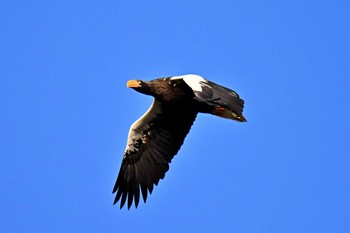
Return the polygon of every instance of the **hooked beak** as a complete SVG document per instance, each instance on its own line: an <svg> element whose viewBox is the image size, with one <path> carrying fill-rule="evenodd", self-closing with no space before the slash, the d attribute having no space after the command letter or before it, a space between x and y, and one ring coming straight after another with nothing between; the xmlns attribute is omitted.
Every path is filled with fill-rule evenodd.
<svg viewBox="0 0 350 233"><path fill-rule="evenodd" d="M127 87L130 88L136 88L141 87L141 82L137 80L129 80L127 83Z"/></svg>

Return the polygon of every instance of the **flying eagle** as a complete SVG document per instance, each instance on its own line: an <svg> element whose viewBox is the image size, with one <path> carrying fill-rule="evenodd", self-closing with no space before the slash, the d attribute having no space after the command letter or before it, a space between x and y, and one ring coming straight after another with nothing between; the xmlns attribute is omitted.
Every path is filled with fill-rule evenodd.
<svg viewBox="0 0 350 233"><path fill-rule="evenodd" d="M242 122L247 122L242 114L244 105L244 100L240 99L239 95L234 91L203 78L197 75L189 74L190 75L176 76L156 79L151 81L131 80L127 82L127 87L132 88L137 91L144 94L153 96L154 100L148 111L139 119L131 125L128 137L127 144L117 179L113 191L116 195L114 201L115 205L120 199L120 208L122 208L127 200L128 210L134 201L136 209L138 205L140 197L140 191L145 203L148 195L152 193L154 185L157 185L160 179L163 179L169 168L169 164L179 150L195 119L198 113L209 113L217 116Z"/></svg>

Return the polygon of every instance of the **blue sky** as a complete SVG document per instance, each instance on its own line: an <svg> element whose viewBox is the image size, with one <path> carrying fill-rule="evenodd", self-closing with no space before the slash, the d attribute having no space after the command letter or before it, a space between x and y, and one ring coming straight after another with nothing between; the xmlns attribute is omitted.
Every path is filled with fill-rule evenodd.
<svg viewBox="0 0 350 233"><path fill-rule="evenodd" d="M1 33L0 84L1 161L0 166L0 232L138 232L236 232L245 233L350 232L350 157L349 121L350 57L349 3L345 1L131 1L54 1L5 1L0 4ZM237 91L246 102L244 114L249 122L239 123L207 115L199 115L179 154L174 158L169 171L146 203L127 210L112 205L113 199L112 191L125 147L129 126L151 105L152 99L125 87L127 79L144 79L194 73Z"/></svg>

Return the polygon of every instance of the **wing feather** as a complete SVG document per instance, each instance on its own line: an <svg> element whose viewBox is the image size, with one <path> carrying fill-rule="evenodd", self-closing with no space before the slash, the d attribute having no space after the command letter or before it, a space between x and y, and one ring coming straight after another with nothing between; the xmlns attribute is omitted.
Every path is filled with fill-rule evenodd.
<svg viewBox="0 0 350 233"><path fill-rule="evenodd" d="M241 115L243 111L244 104L244 100L240 98L238 94L234 91L213 82L207 80L202 82L201 81L202 91L200 92L195 92L196 98L203 101L203 100L209 103L223 107L224 107L236 113Z"/></svg>
<svg viewBox="0 0 350 233"><path fill-rule="evenodd" d="M220 116L222 117L240 121L246 121L243 115L244 100L239 97L238 93L232 90L215 83L208 80L203 80L205 81L200 81L201 86L201 90L197 91L194 89L195 99L201 103L206 105L203 112L205 112ZM222 112L216 113L216 107L223 108ZM207 108L210 106L211 108Z"/></svg>
<svg viewBox="0 0 350 233"><path fill-rule="evenodd" d="M191 106L180 104L167 105L160 104L156 99L149 110L137 121L132 125L129 133L127 146L113 191L116 194L114 203L120 202L120 208L122 208L126 202L129 209L134 202L136 208L138 207L140 195L141 188L142 197L145 203L149 192L152 193L154 185L157 185L160 179L163 179L169 168L169 164L180 148L196 117L197 111Z"/></svg>
<svg viewBox="0 0 350 233"><path fill-rule="evenodd" d="M205 79L199 75L189 74L190 75L175 76L169 79L176 81L181 80L186 83L188 87L190 87L195 96L194 99L198 101L200 104L199 112L210 113L222 117L244 122L246 120L242 114L244 106L244 100L240 98L238 94L234 91L230 89Z"/></svg>

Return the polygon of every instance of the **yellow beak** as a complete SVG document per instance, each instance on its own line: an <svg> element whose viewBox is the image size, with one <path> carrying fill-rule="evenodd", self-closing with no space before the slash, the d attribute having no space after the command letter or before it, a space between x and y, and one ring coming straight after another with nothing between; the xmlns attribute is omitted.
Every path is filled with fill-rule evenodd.
<svg viewBox="0 0 350 233"><path fill-rule="evenodd" d="M127 87L130 88L134 88L141 87L141 83L137 80L129 80L127 83Z"/></svg>

